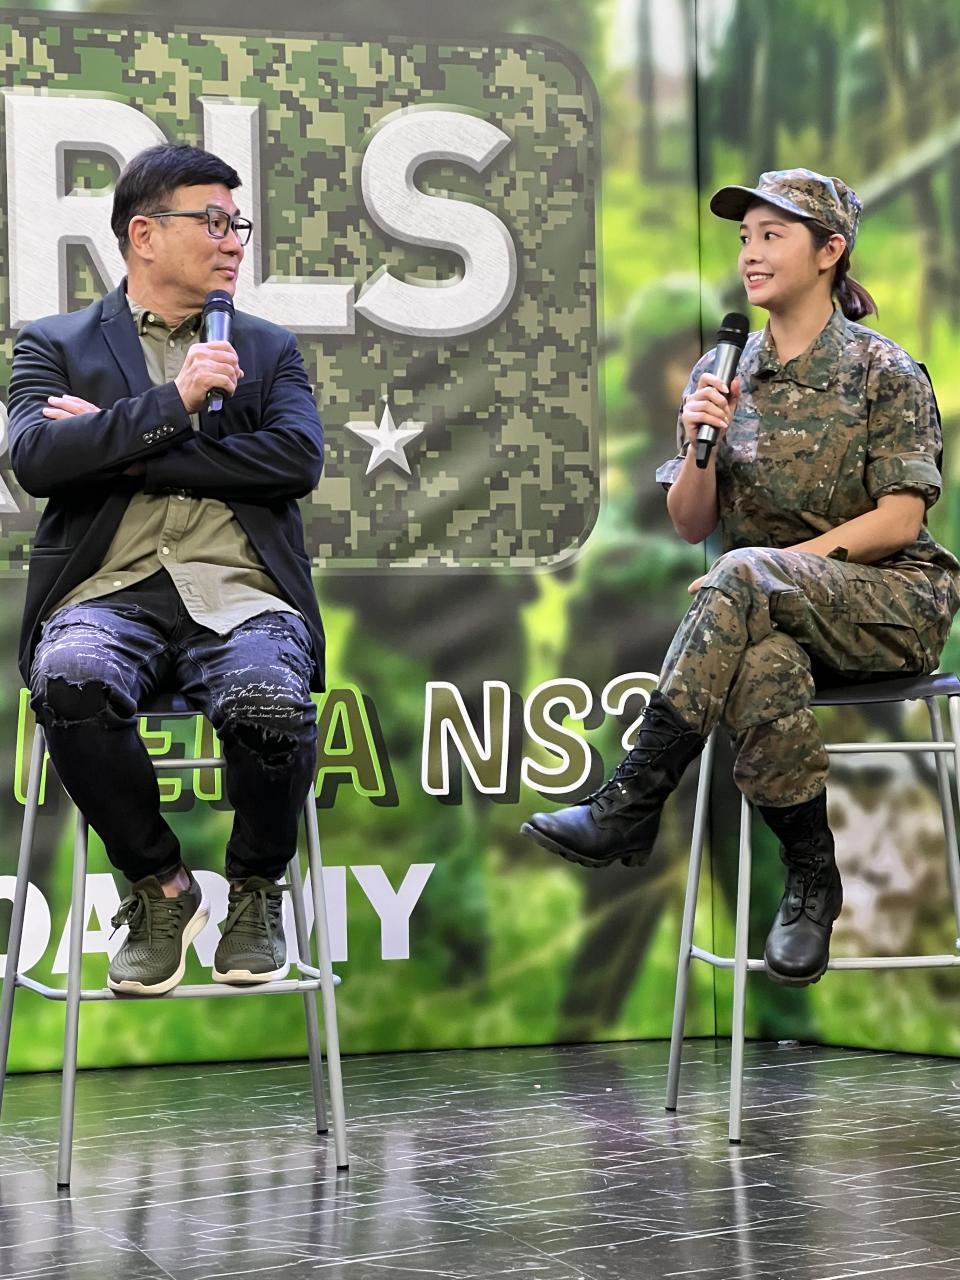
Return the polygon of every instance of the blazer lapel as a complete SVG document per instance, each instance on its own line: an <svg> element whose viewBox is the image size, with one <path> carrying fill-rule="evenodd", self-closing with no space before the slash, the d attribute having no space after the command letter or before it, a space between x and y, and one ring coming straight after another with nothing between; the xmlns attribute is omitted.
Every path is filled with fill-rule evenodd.
<svg viewBox="0 0 960 1280"><path fill-rule="evenodd" d="M152 386L147 370L143 352L126 296L126 280L119 287L104 299L102 314L102 333L117 363L131 395L140 395Z"/></svg>

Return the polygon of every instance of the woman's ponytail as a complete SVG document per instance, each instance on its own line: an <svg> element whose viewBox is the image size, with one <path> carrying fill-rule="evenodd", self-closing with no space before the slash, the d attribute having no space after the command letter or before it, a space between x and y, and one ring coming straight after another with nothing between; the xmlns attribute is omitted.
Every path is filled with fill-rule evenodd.
<svg viewBox="0 0 960 1280"><path fill-rule="evenodd" d="M833 293L842 312L849 319L857 321L870 314L878 314L878 307L869 292L854 278L848 274L849 264L849 254L846 249L837 266L833 284Z"/></svg>
<svg viewBox="0 0 960 1280"><path fill-rule="evenodd" d="M857 321L870 314L878 314L878 307L871 295L859 282L849 275L850 258L849 249L845 248L841 257L836 264L832 287L832 292L843 314L849 319ZM815 220L811 219L806 222L816 250L822 249L837 232Z"/></svg>

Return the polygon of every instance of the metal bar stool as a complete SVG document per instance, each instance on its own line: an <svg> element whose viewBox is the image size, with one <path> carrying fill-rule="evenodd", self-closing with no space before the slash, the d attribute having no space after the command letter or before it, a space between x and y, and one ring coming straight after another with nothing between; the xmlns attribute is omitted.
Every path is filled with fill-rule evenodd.
<svg viewBox="0 0 960 1280"><path fill-rule="evenodd" d="M87 822L77 810L74 852L67 989L51 987L18 972L33 842L45 748L44 730L38 723L34 735L3 986L0 996L0 1106L6 1077L14 999L17 988L23 987L48 999L66 1002L57 1187L69 1187L72 1155L80 1002L89 1000L110 1001L118 998L109 988L81 989L82 934L86 917ZM212 983L182 984L155 1000L207 997L247 997L301 993L303 997L317 1132L328 1132L316 992L320 989L325 1029L336 1161L338 1170L348 1168L345 1113L334 986L341 981L332 971L317 815L312 793L303 807L319 966L312 965L298 853L289 864L292 901L298 949L298 978L249 987ZM140 716L164 719L196 719L201 713L180 695L153 699L138 710ZM153 760L155 770L223 769L224 759L214 756Z"/></svg>
<svg viewBox="0 0 960 1280"><path fill-rule="evenodd" d="M874 681L849 687L822 689L811 703L815 706L844 706L923 700L929 711L931 739L883 743L858 741L826 744L829 754L905 753L928 752L934 756L944 831L948 874L957 932L954 952L948 954L843 958L830 961L829 970L954 967L960 965L960 875L954 797L946 756L954 755L954 786L960 779L960 681L954 673L939 673L926 676ZM694 958L718 968L734 970L731 1046L729 1140L733 1145L741 1142L745 1002L747 972L764 970L763 960L748 958L748 928L751 873L751 807L745 796L741 796L738 872L734 956L721 956L693 944L697 897L706 829L716 729L705 746L700 769L682 925L665 1109L676 1111L690 963ZM946 741L937 697L946 697L951 735Z"/></svg>

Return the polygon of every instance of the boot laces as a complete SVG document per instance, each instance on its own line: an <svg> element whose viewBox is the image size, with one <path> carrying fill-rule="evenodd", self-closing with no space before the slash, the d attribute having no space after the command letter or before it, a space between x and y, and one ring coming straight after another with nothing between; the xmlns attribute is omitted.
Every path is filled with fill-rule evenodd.
<svg viewBox="0 0 960 1280"><path fill-rule="evenodd" d="M789 875L786 891L790 906L795 912L804 911L812 917L816 915L822 905L822 895L827 887L827 861L815 853L807 855L791 850L788 866Z"/></svg>
<svg viewBox="0 0 960 1280"><path fill-rule="evenodd" d="M114 933L125 924L129 926L129 939L130 943L151 942L155 939L174 938L179 930L181 910L176 899L151 897L142 889L122 899L116 914L111 918Z"/></svg>
<svg viewBox="0 0 960 1280"><path fill-rule="evenodd" d="M596 791L591 794L584 803L596 804L601 812L611 803L629 797L625 784L639 776L641 769L648 767L657 756L671 745L677 736L675 727L668 724L659 726L645 724L646 717L641 722L635 743L617 766L610 778Z"/></svg>

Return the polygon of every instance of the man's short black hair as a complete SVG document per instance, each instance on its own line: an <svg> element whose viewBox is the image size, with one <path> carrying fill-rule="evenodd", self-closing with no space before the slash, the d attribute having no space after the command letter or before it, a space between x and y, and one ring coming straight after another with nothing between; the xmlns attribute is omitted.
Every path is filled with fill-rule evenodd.
<svg viewBox="0 0 960 1280"><path fill-rule="evenodd" d="M142 151L133 158L121 173L116 186L112 209L111 224L124 259L129 251L128 224L135 214L158 212L167 206L176 189L182 186L219 184L233 190L242 184L236 171L218 157L198 147L184 143L161 143Z"/></svg>

